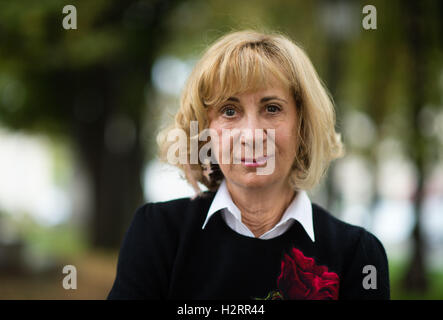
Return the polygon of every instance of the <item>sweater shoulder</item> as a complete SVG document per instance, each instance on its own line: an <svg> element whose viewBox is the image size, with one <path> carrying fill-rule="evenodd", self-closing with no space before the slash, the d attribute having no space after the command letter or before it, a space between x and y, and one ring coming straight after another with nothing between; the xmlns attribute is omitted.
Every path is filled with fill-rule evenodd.
<svg viewBox="0 0 443 320"><path fill-rule="evenodd" d="M317 223L317 227L325 230L322 231L327 231L336 233L337 232L348 234L359 234L365 230L363 227L351 224L341 220L333 215L332 213L320 205L316 203L312 203L313 213L314 219Z"/></svg>
<svg viewBox="0 0 443 320"><path fill-rule="evenodd" d="M313 204L316 236L318 233L322 253L335 262L334 266L339 272L341 280L340 289L340 299L389 299L390 295L389 272L389 266L386 251L381 241L372 233L363 227L347 223L335 217L329 212L319 205ZM376 279L377 287L372 290L367 290L362 286L362 282L369 270L376 270Z"/></svg>
<svg viewBox="0 0 443 320"><path fill-rule="evenodd" d="M380 247L383 247L379 239L373 234L362 226L354 225L343 221L333 215L327 210L321 206L315 203L312 203L313 211L314 226L316 235L325 243L329 243L342 248L345 246L348 250L353 251L362 242L371 242Z"/></svg>
<svg viewBox="0 0 443 320"><path fill-rule="evenodd" d="M166 228L171 230L173 229L178 231L182 229L187 225L196 221L204 219L205 216L213 199L214 193L206 191L194 198L186 197L166 201L150 202L144 204L140 209L146 216L149 221L155 226L160 229Z"/></svg>

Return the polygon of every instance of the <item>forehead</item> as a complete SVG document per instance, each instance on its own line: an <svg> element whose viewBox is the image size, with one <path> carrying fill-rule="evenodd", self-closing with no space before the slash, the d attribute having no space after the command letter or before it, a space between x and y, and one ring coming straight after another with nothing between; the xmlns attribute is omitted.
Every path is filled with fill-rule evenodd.
<svg viewBox="0 0 443 320"><path fill-rule="evenodd" d="M258 100L264 97L275 98L289 99L291 94L289 87L278 83L274 83L274 85L266 87L253 90L249 90L244 92L240 92L228 98L237 98L241 100L250 99L254 100Z"/></svg>

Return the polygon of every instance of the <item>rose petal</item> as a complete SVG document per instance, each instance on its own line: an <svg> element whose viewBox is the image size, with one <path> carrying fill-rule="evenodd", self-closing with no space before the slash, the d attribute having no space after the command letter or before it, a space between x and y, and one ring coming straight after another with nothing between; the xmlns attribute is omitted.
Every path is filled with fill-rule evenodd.
<svg viewBox="0 0 443 320"><path fill-rule="evenodd" d="M285 298L290 299L338 299L339 279L338 275L334 272L330 272L326 266L316 264L314 259L309 257L305 257L301 251L296 248L292 248L291 255L285 254L281 263L281 272L277 280L277 286Z"/></svg>

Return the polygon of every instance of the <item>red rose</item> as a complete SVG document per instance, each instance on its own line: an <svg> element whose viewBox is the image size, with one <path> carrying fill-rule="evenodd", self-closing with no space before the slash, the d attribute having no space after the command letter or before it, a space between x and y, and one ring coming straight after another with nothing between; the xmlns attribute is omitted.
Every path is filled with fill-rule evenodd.
<svg viewBox="0 0 443 320"><path fill-rule="evenodd" d="M338 299L339 279L338 275L333 272L329 272L327 266L320 266L316 264L313 258L305 257L300 250L293 248L290 256L286 253L281 263L281 273L278 278L277 282L279 290L285 299L325 300L334 299Z"/></svg>

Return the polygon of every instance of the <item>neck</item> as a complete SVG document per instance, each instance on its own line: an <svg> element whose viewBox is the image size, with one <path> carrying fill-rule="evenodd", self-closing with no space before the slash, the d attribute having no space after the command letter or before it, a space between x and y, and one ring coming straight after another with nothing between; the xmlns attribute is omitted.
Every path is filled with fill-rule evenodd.
<svg viewBox="0 0 443 320"><path fill-rule="evenodd" d="M233 184L226 180L226 184L233 201L239 209L241 213L242 221L251 231L256 238L270 230L279 222L282 216L294 197L296 193L289 185L288 180L281 183L260 188L246 188Z"/></svg>

